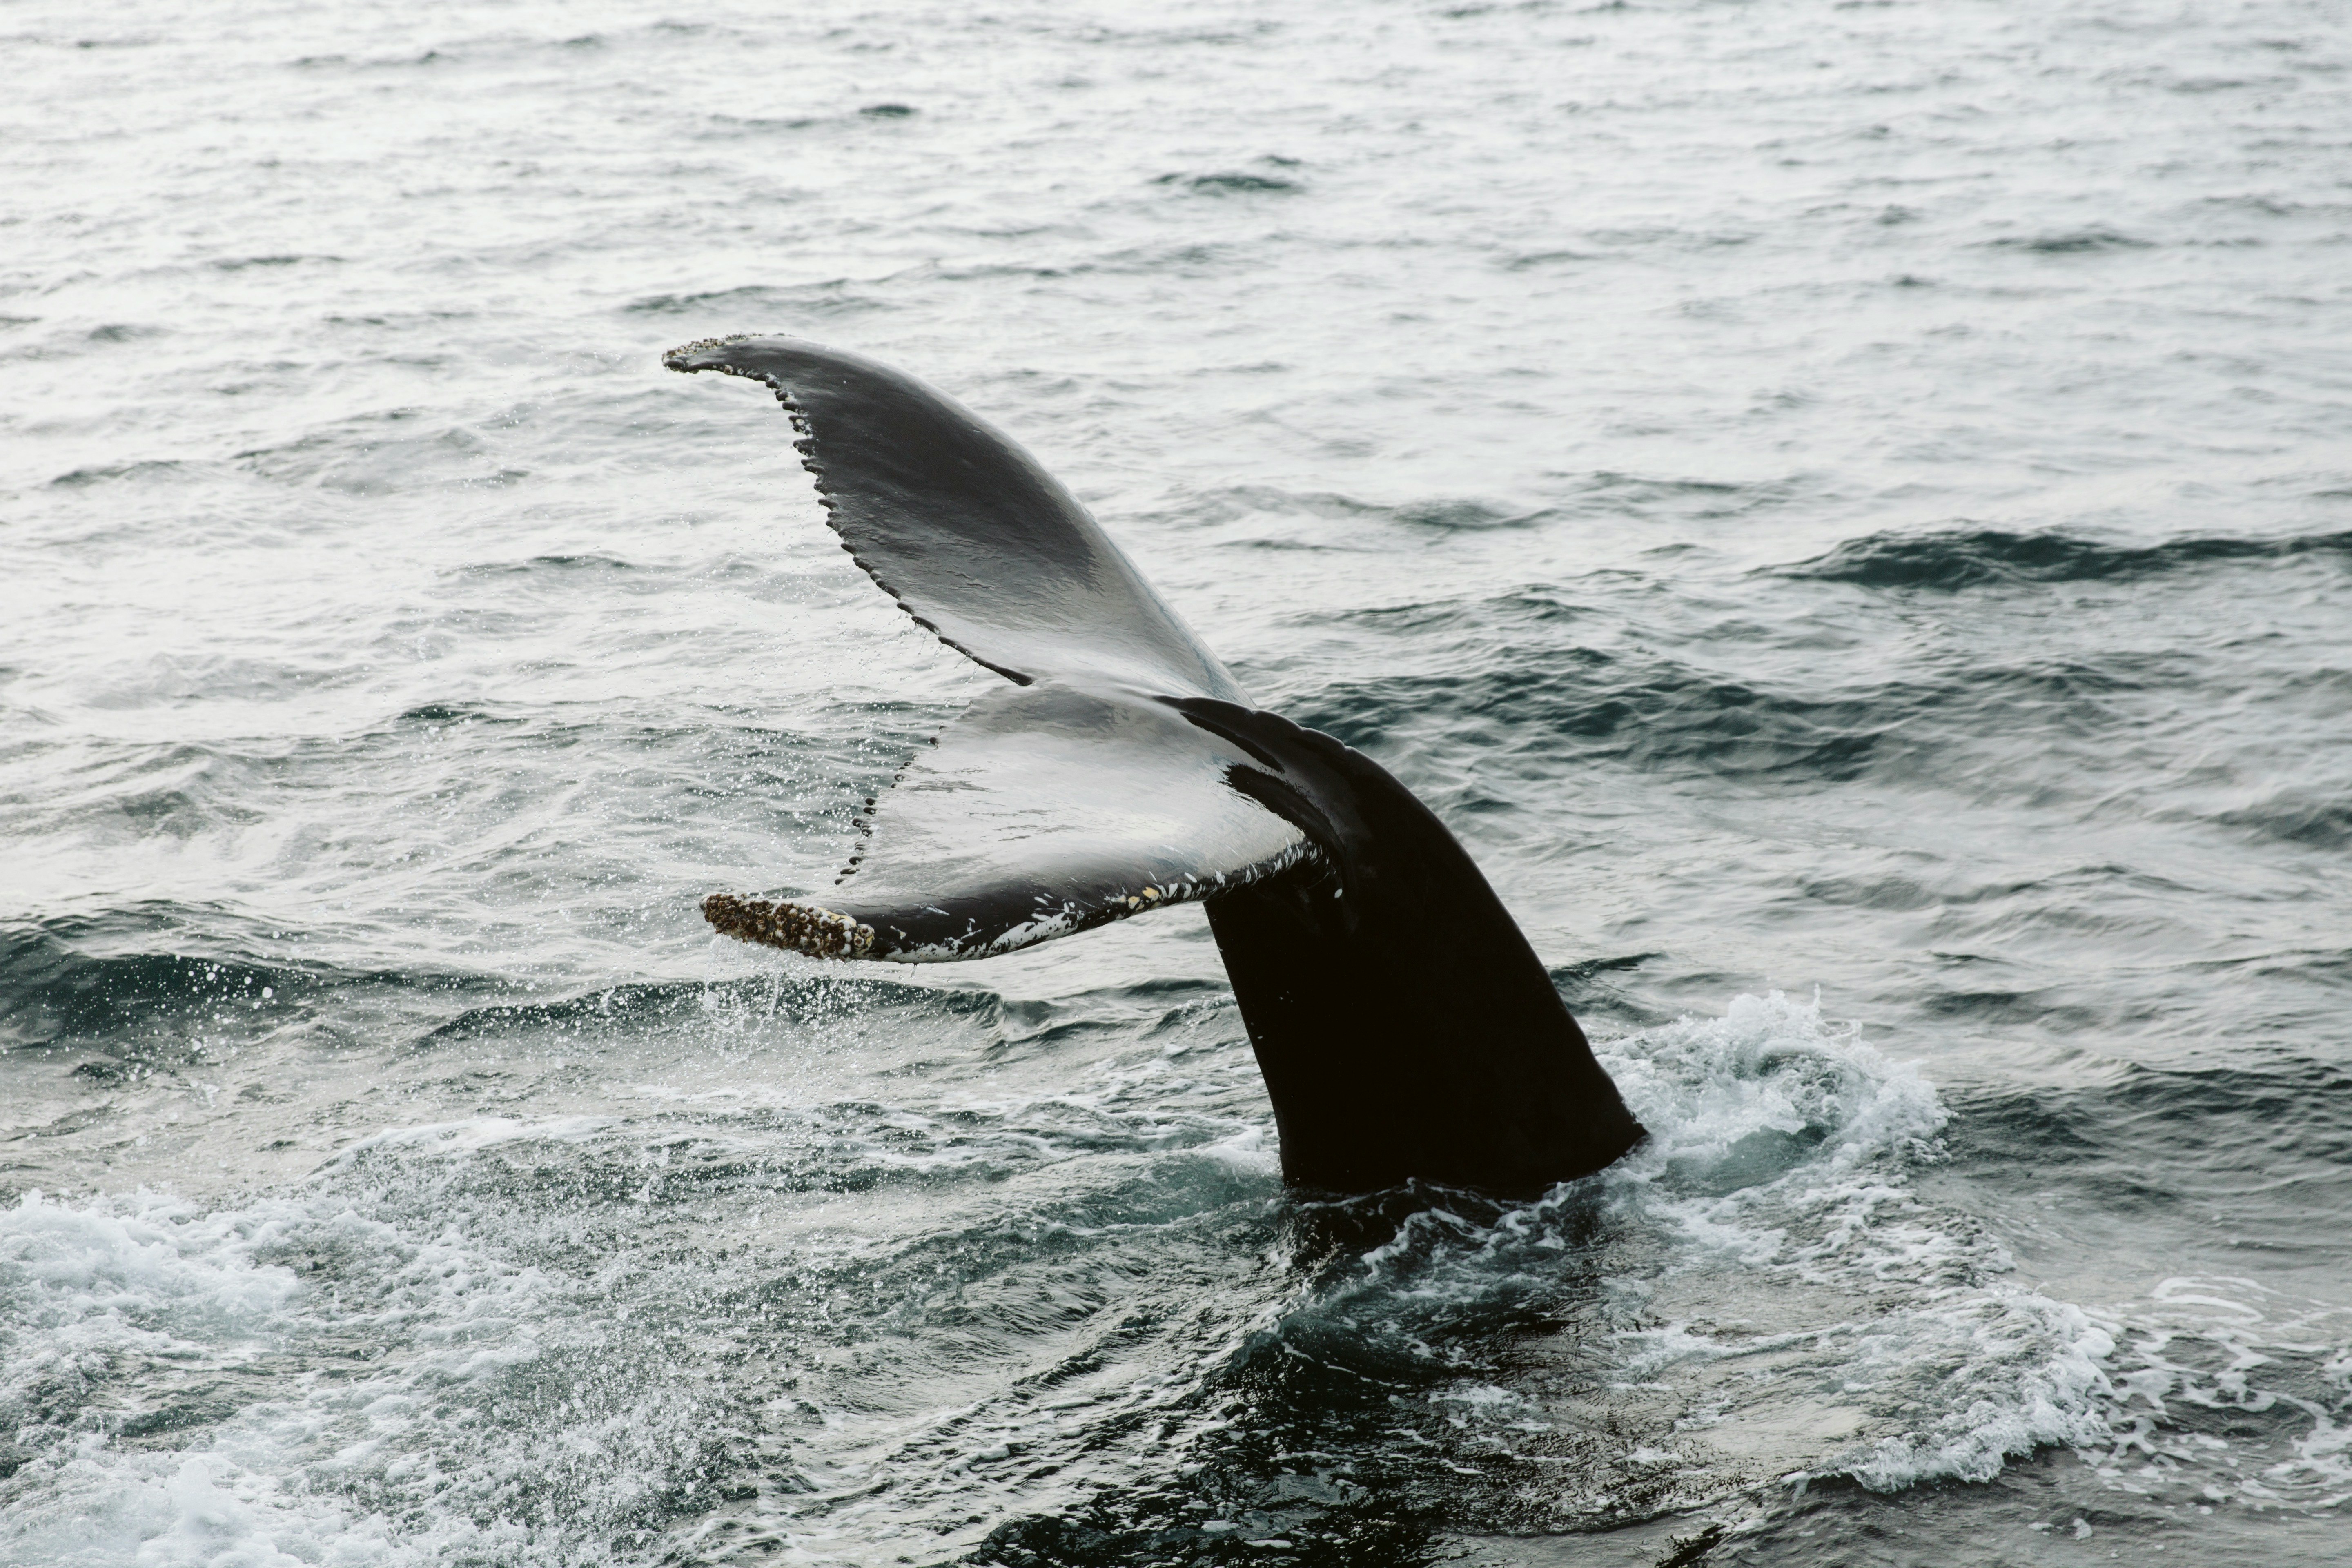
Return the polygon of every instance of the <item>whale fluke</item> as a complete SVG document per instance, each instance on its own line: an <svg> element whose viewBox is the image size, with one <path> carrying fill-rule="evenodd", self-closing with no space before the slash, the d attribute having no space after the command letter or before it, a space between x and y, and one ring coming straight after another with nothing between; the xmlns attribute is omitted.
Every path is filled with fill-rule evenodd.
<svg viewBox="0 0 2352 1568"><path fill-rule="evenodd" d="M759 907L717 894L705 910L728 933L818 955L927 963L967 959L1010 951L1169 904L1200 900L1285 869L1311 850L1304 832L1228 786L1226 774L1250 753L1162 702L1055 681L992 692L976 701L909 763L869 815L872 848L845 871L832 895L794 904Z"/></svg>
<svg viewBox="0 0 2352 1568"><path fill-rule="evenodd" d="M975 701L870 809L870 843L825 897L773 902L713 894L704 913L721 932L821 957L927 962L982 958L1179 902L1202 900L1274 1104L1286 1179L1318 1188L1361 1192L1412 1180L1528 1193L1603 1168L1643 1137L1517 925L1451 832L1384 769L1340 742L1258 709L1067 491L1013 441L938 391L875 362L786 337L743 337L693 343L665 356L670 369L721 371L766 382L791 414L830 521L856 559L920 625L1017 686Z"/></svg>
<svg viewBox="0 0 2352 1568"><path fill-rule="evenodd" d="M1020 684L1057 678L1128 680L1146 689L1244 700L1233 678L1141 576L1079 503L1024 450L950 398L903 373L856 355L790 338L748 336L691 342L663 356L667 368L689 374L709 369L761 381L773 390L802 437L796 444L836 532L854 559L920 624L978 663Z"/></svg>

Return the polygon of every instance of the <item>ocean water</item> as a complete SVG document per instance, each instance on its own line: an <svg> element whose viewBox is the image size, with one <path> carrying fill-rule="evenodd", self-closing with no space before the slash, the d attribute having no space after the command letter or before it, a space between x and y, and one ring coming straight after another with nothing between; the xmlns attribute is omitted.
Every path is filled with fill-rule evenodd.
<svg viewBox="0 0 2352 1568"><path fill-rule="evenodd" d="M55 4L0 7L0 1563L16 1565L1065 1564L2335 1563L2352 1542L2352 15L2337 0L1364 5ZM663 373L669 346L750 330L793 331L905 365L1003 425L1074 487L1261 702L1371 752L1444 816L1490 873L1654 1138L1615 1169L1521 1205L1414 1189L1335 1205L1285 1196L1263 1089L1197 908L970 966L833 967L712 939L700 897L825 887L863 800L991 678L907 624L832 543L772 400L740 384Z"/></svg>

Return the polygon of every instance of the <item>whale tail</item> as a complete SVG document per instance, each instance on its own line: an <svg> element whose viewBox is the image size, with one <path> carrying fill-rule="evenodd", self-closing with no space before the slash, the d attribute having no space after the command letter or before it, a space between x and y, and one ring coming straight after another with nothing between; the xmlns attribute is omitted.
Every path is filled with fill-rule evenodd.
<svg viewBox="0 0 2352 1568"><path fill-rule="evenodd" d="M1275 1108L1286 1179L1313 1187L1361 1192L1415 1179L1506 1192L1533 1191L1601 1169L1643 1137L1527 942L1465 850L1433 814L1375 763L1332 739L1253 707L1240 687L1062 486L1011 439L922 382L860 357L786 337L746 337L692 343L665 357L670 369L744 375L770 384L792 417L831 523L856 562L919 623L1014 686L975 701L869 810L870 844L825 898L765 901L713 894L705 915L723 933L822 957L934 963L1000 953L1181 901L1203 900Z"/></svg>

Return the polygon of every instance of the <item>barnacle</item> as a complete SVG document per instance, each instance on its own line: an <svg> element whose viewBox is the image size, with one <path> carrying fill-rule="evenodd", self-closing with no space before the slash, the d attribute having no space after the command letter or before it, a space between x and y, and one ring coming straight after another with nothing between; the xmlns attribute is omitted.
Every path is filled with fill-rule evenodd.
<svg viewBox="0 0 2352 1568"><path fill-rule="evenodd" d="M702 906L706 920L721 933L747 942L767 944L821 958L856 958L866 955L875 944L875 929L848 915L814 906L739 899L728 894L711 894Z"/></svg>

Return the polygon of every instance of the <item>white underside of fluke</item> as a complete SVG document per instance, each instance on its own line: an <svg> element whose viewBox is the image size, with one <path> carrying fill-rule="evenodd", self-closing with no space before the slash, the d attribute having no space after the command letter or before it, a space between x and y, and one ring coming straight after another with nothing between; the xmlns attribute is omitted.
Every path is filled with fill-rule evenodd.
<svg viewBox="0 0 2352 1568"><path fill-rule="evenodd" d="M1233 767L1259 765L1237 746L1192 724L1167 704L1134 691L1050 681L993 692L976 702L911 762L870 815L871 843L830 898L765 903L714 896L705 912L727 934L817 956L918 963L964 960L1008 952L1164 906L1198 900L1283 871L1314 851L1303 832L1228 783Z"/></svg>

